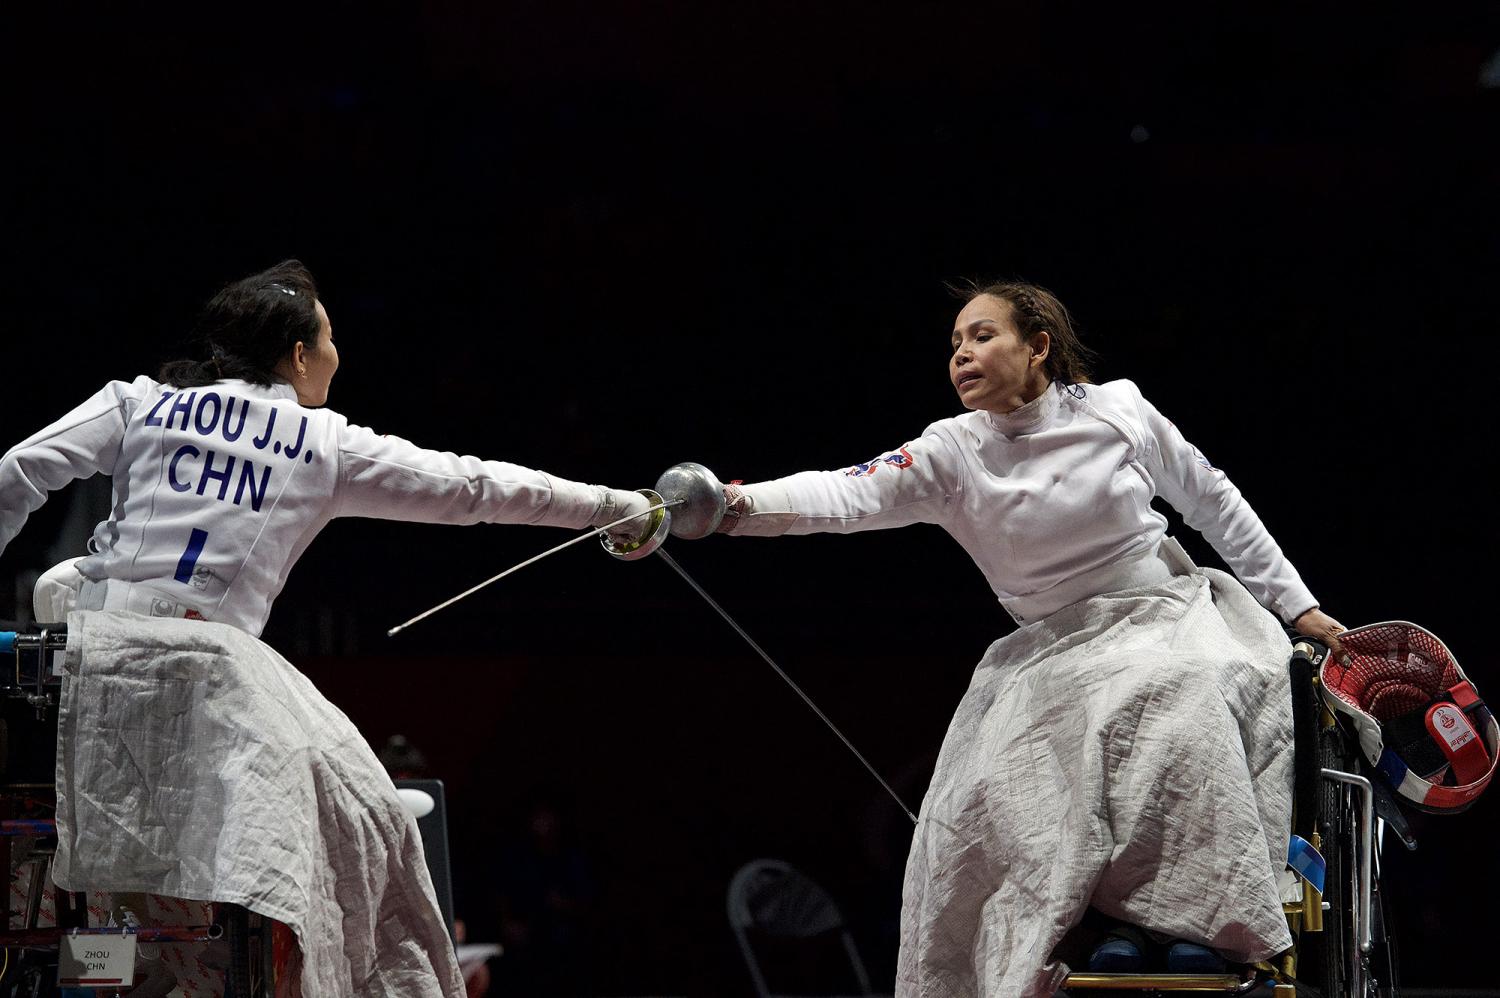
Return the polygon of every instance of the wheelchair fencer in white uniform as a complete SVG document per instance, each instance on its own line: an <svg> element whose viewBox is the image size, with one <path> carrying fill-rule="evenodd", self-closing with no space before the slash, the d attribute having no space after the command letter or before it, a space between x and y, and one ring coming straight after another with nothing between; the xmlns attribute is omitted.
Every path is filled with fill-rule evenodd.
<svg viewBox="0 0 1500 998"><path fill-rule="evenodd" d="M163 377L111 382L73 410L0 456L0 553L50 493L75 479L101 473L113 476L113 509L92 535L88 555L49 570L34 591L38 620L65 620L68 610L101 611L82 629L99 642L114 625L139 646L146 632L116 612L222 625L258 637L292 567L319 531L334 517L357 516L446 524L519 523L575 528L610 524L621 539L633 539L643 518L622 522L650 506L641 494L583 484L521 466L426 449L398 437L379 434L323 407L338 360L330 322L306 268L292 260L226 288L210 302L202 331L207 359L167 365ZM364 954L354 963L371 962L373 977L352 983L333 980L331 967L304 976L310 994L351 994L455 995L463 987L434 902L418 934L427 952ZM258 676L289 682L290 668L271 651L226 634L209 645L273 663ZM396 797L371 754L362 781ZM59 812L60 861L69 848L67 818ZM297 890L332 891L331 885L302 884ZM399 819L389 834L404 837ZM309 692L310 716L320 716ZM393 962L383 979L381 960ZM427 403L413 391L413 405Z"/></svg>
<svg viewBox="0 0 1500 998"><path fill-rule="evenodd" d="M720 531L740 536L863 531L932 522L964 546L1020 629L990 646L955 714L918 820L904 887L897 994L925 998L1047 995L1062 985L1069 970L1051 954L1090 904L1109 916L1183 941L1184 960L1212 960L1204 945L1240 962L1261 961L1291 946L1277 882L1286 860L1291 808L1291 711L1284 623L1333 640L1342 627L1326 615L1240 492L1129 381L1089 384L1065 308L1041 288L1016 282L976 289L955 322L950 379L969 413L934 423L912 441L858 465L726 487ZM1149 505L1163 497L1205 536L1238 576L1195 568L1166 534L1166 519Z"/></svg>

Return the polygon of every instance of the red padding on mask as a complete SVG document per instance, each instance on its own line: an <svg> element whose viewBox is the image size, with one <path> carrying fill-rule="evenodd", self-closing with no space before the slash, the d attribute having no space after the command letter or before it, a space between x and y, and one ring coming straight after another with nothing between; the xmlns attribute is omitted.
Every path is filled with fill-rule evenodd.
<svg viewBox="0 0 1500 998"><path fill-rule="evenodd" d="M1453 687L1448 691L1460 709L1467 711L1481 702L1473 686L1468 681L1463 681Z"/></svg>

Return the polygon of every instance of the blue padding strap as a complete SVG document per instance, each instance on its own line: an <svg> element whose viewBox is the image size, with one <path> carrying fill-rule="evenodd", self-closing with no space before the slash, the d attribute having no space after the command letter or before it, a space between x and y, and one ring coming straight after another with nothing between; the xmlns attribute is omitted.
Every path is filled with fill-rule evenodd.
<svg viewBox="0 0 1500 998"><path fill-rule="evenodd" d="M1287 864L1321 893L1324 887L1326 868L1326 860L1308 841L1294 834L1290 837Z"/></svg>
<svg viewBox="0 0 1500 998"><path fill-rule="evenodd" d="M13 631L0 631L0 654L8 654L14 652L17 638L17 632Z"/></svg>

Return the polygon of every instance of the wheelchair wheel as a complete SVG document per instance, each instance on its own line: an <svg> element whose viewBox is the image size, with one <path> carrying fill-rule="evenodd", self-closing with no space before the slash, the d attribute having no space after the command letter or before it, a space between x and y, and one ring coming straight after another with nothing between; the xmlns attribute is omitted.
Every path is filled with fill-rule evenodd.
<svg viewBox="0 0 1500 998"><path fill-rule="evenodd" d="M1367 998L1350 994L1351 983L1358 978L1352 962L1361 959L1355 934L1354 905L1358 903L1358 849L1356 825L1347 785L1323 779L1319 791L1318 830L1323 842L1322 850L1327 864L1323 897L1325 907L1322 932L1303 934L1302 977L1316 984L1326 998ZM1357 764L1352 746L1337 725L1320 730L1318 737L1319 768L1353 772Z"/></svg>
<svg viewBox="0 0 1500 998"><path fill-rule="evenodd" d="M1317 986L1325 998L1389 998L1397 994L1395 948L1389 933L1386 897L1380 889L1378 857L1374 856L1370 914L1371 953L1360 951L1355 910L1359 902L1359 869L1361 830L1353 791L1345 784L1323 779L1319 794L1318 828L1327 865L1323 898L1325 905L1322 933L1304 933L1299 944L1301 977ZM1362 765L1355 740L1336 725L1319 731L1318 751L1322 768L1371 775Z"/></svg>

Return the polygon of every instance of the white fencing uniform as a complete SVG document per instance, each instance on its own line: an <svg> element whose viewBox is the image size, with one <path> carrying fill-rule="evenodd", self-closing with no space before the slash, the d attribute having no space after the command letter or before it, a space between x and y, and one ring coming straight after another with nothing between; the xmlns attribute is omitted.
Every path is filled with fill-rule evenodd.
<svg viewBox="0 0 1500 998"><path fill-rule="evenodd" d="M115 476L112 516L99 525L78 568L85 580L77 605L81 609L122 609L158 616L193 617L231 624L258 636L289 572L313 538L335 516L357 516L451 524L494 522L585 527L603 499L603 490L519 466L435 451L352 424L335 411L302 407L285 382L264 388L233 379L198 388L176 389L143 376L130 383L112 382L64 417L17 445L0 458L0 552L49 493L72 480L101 472Z"/></svg>
<svg viewBox="0 0 1500 998"><path fill-rule="evenodd" d="M926 522L942 525L967 550L1016 621L1026 623L1085 597L1117 588L1124 567L1153 558L1165 534L1167 519L1149 505L1158 494L1209 540L1254 596L1288 623L1317 603L1235 485L1146 400L1132 382L1122 380L1100 385L1055 387L1013 413L972 412L931 424L920 438L870 462L837 472L806 472L769 482L744 486L767 525L757 529L761 515L750 516L736 534L846 532ZM1140 567L1143 577L1162 578L1155 568ZM794 511L796 519L775 516L776 511Z"/></svg>
<svg viewBox="0 0 1500 998"><path fill-rule="evenodd" d="M1262 959L1291 945L1274 880L1284 864L1290 819L1291 745L1288 641L1262 603L1288 623L1317 603L1239 491L1126 380L1100 385L1055 386L1011 414L975 411L930 425L921 437L875 460L836 472L808 472L744 487L755 505L734 532L765 535L873 529L923 522L940 524L969 552L1020 629L990 646L955 714L924 802L906 871L897 993L912 998L1051 995L1068 972L1050 954L1090 904L1122 920L1218 947L1240 960ZM1197 572L1165 534L1166 519L1149 506L1158 494L1177 508L1235 570L1245 588L1220 571Z"/></svg>
<svg viewBox="0 0 1500 998"><path fill-rule="evenodd" d="M113 476L114 507L75 566L83 579L76 606L72 615L60 710L56 882L68 888L137 891L244 905L292 926L303 952L303 994L335 997L459 998L464 986L423 862L418 830L364 739L291 665L256 640L293 565L319 531L336 515L456 524L491 522L583 527L600 511L607 491L510 464L433 451L353 425L335 411L302 407L288 384L259 387L236 379L182 390L144 377L115 383L0 457L0 552L52 490L100 471ZM37 593L38 612L61 620L72 599L73 566L63 565L44 577ZM178 971L179 988L188 990L196 974ZM225 627L135 615L212 621Z"/></svg>

